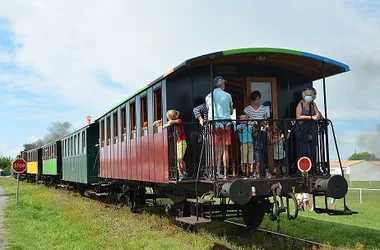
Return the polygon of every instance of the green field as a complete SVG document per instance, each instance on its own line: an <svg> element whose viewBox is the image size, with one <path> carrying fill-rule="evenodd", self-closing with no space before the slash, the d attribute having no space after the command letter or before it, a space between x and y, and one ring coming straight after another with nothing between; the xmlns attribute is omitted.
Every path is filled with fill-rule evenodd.
<svg viewBox="0 0 380 250"><path fill-rule="evenodd" d="M80 250L87 249L195 249L210 249L216 241L224 244L228 244L226 240L203 231L198 234L185 232L179 228L172 225L168 219L152 214L133 214L125 207L117 209L87 198L81 197L72 192L50 188L40 185L29 184L24 182L20 182L20 205L15 205L15 180L11 178L0 178L0 184L8 198L7 204L4 213L4 227L6 231L6 249L76 249Z"/></svg>
<svg viewBox="0 0 380 250"><path fill-rule="evenodd" d="M369 188L380 189L380 181L355 181L349 182L348 180L348 184L350 188Z"/></svg>
<svg viewBox="0 0 380 250"><path fill-rule="evenodd" d="M281 222L281 231L288 234L330 244L334 246L338 246L346 248L363 249L380 249L380 217L378 214L380 211L378 204L380 197L380 191L363 191L363 204L359 203L359 190L350 190L347 196L347 204L350 209L359 212L359 214L348 216L331 216L324 214L318 214L308 211L300 211L299 218L295 221L289 221L284 217ZM277 226L272 222L266 219L262 225L265 228L275 230ZM315 201L319 207L324 206L324 199L321 197ZM337 209L343 209L343 200L337 200Z"/></svg>
<svg viewBox="0 0 380 250"><path fill-rule="evenodd" d="M15 180L11 178L0 178L0 184L8 198L5 210L4 223L6 230L6 237L7 249L211 249L215 241L239 249L300 249L304 246L293 241L280 238L275 239L259 232L248 232L243 228L228 224L224 222L215 222L201 227L198 233L184 232L173 224L172 220L165 218L154 212L145 212L141 214L133 214L125 207L117 208L100 203L90 199L81 197L75 193L22 182L20 186L20 205L15 205ZM280 231L285 233L338 247L353 249L380 249L380 222L377 203L380 197L380 191L363 191L363 203L359 204L359 191L351 190L348 195L348 206L353 210L358 211L359 215L345 216L337 216L319 215L313 212L301 212L297 220L288 221L285 215L281 216ZM271 222L267 215L263 222L262 227L276 231L277 223ZM342 200L337 200L337 209L342 209ZM319 198L317 202L320 206L323 200Z"/></svg>

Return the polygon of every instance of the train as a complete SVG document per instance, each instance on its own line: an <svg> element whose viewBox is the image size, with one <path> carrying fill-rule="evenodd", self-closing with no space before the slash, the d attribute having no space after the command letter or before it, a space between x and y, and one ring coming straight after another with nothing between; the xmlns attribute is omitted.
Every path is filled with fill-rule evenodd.
<svg viewBox="0 0 380 250"><path fill-rule="evenodd" d="M335 215L350 215L356 213L347 207L345 197L349 186L343 176L330 174L330 142L334 143L339 158L339 153L332 121L327 118L326 87L326 78L350 71L349 66L333 59L302 51L278 48L240 48L210 53L187 60L168 71L158 78L81 128L41 147L19 153L27 161L27 169L23 176L27 181L56 186L60 185L75 186L83 196L86 192L96 197L115 197L135 212L150 199L166 197L172 199L172 204L167 206L166 212L175 211L176 219L180 224L193 226L215 220L225 220L231 217L241 217L248 228L257 228L267 213L273 221L279 220L280 213L286 213L289 219L295 219L298 213L295 196L296 192L312 194L315 203L315 197L321 196L325 197L325 207L314 207L314 212ZM266 121L249 119L244 120L261 132L259 150L260 160L255 161L262 171L273 171L275 167L273 136L280 131L290 131L284 144L283 175L254 177L243 171L240 144L237 125L243 122L239 117L250 103L250 94L255 90L261 91L261 105L266 108ZM302 90L313 89L313 82L322 80L325 116L318 120L311 120L315 154L308 156L302 155L296 136L300 121L296 117L296 107L302 98ZM213 79L218 75L227 81L224 91L231 95L233 102L233 115L226 121L214 120L213 114L205 124L200 124L192 112L195 107L205 102L205 97L214 90ZM181 180L178 171L177 146L178 126L155 126L155 121L166 121L166 113L170 110L178 110L186 136L187 148L183 160L186 164L187 178ZM216 145L214 135L216 123L230 124L231 143L228 147L228 166L224 166L224 178L219 178L216 173L221 161L220 154L215 152ZM344 210L329 209L327 201L328 197L344 200Z"/></svg>

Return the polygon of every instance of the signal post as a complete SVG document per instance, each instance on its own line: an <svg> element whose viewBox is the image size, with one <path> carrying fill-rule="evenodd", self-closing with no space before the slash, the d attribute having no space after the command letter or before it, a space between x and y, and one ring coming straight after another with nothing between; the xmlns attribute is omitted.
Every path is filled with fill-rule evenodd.
<svg viewBox="0 0 380 250"><path fill-rule="evenodd" d="M19 189L19 178L20 174L24 172L26 169L26 163L24 159L20 158L15 160L12 163L12 168L15 174L16 172L17 174L17 179L16 196L16 204L18 203Z"/></svg>

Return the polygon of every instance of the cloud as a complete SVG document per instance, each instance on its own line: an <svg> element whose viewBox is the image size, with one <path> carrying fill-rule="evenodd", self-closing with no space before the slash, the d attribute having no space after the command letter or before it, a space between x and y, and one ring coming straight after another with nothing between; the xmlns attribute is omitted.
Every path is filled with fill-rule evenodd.
<svg viewBox="0 0 380 250"><path fill-rule="evenodd" d="M243 47L277 47L290 48L322 55L341 61L351 66L352 72L327 79L329 119L368 119L380 117L376 99L380 93L380 74L378 70L380 63L380 23L378 15L379 6L370 1L306 1L296 0L267 2L263 1L242 1L238 3L229 1L142 1L136 2L117 0L110 2L96 1L37 1L16 0L1 1L0 16L6 21L0 24L0 29L8 31L8 38L12 43L8 50L1 50L0 62L6 62L6 67L0 65L0 87L9 91L8 98L14 98L13 103L8 99L8 109L0 111L8 118L21 114L26 119L46 121L46 127L51 121L66 120L79 125L85 123L85 117L89 114L96 117L144 85L149 83L170 69L187 59L215 51ZM21 106L19 91L38 96ZM322 84L318 81L317 86L319 93L317 102L323 111ZM0 93L0 99L4 100L4 94Z"/></svg>
<svg viewBox="0 0 380 250"><path fill-rule="evenodd" d="M38 140L38 139L42 139L40 137L36 136L29 136L31 137L27 137L29 138L27 139L29 143L32 143Z"/></svg>
<svg viewBox="0 0 380 250"><path fill-rule="evenodd" d="M352 6L351 2L339 1L329 2L329 8L324 8L326 1L307 3L300 1L277 2L279 8L273 8L273 4L242 2L239 6L234 3L215 1L200 4L169 1L149 4L149 9L144 2L136 3L128 3L124 1L114 1L110 4L100 1L76 1L33 3L26 1L16 1L18 4L3 2L0 15L6 18L14 39L14 43L21 46L14 52L14 62L21 67L30 71L30 79L17 80L17 86L27 91L52 94L62 98L67 104L85 107L98 114L124 98L135 90L156 78L168 69L189 58L213 51L246 46L270 46L287 47L319 53L351 64L353 71L343 78L334 78L328 88L334 96L340 91L341 98L328 98L332 108L342 106L342 101L348 110L359 103L366 106L369 114L378 114L373 101L367 96L380 91L375 82L379 81L378 66L380 35L378 20L368 19L361 13L354 10L361 5ZM96 72L104 72L110 82L116 82L123 90L107 87L98 76ZM357 86L359 80L364 94L355 98L351 98L356 92L353 86Z"/></svg>
<svg viewBox="0 0 380 250"><path fill-rule="evenodd" d="M22 149L22 147L12 146L13 145L1 144L0 142L0 156L8 156L15 157Z"/></svg>

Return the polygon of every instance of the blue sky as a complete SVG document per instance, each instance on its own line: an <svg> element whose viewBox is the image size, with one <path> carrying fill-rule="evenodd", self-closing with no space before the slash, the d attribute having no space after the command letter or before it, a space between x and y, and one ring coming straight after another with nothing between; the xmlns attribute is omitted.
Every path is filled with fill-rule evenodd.
<svg viewBox="0 0 380 250"><path fill-rule="evenodd" d="M377 99L380 94L380 46L380 4L375 0L303 1L299 0L279 1L215 1L170 1L129 3L116 0L109 3L102 1L49 1L33 3L25 0L0 1L0 155L15 156L23 144L44 136L50 123L56 121L70 121L75 129L84 125L88 114L95 118L127 96L186 59L215 51L243 47L276 47L296 49L326 56L350 65L352 72L328 78L327 82L328 116L334 122L342 158L346 158L355 151L370 151L380 156L380 112ZM323 98L320 93L317 102L323 111ZM322 93L321 82L315 82L318 92Z"/></svg>

